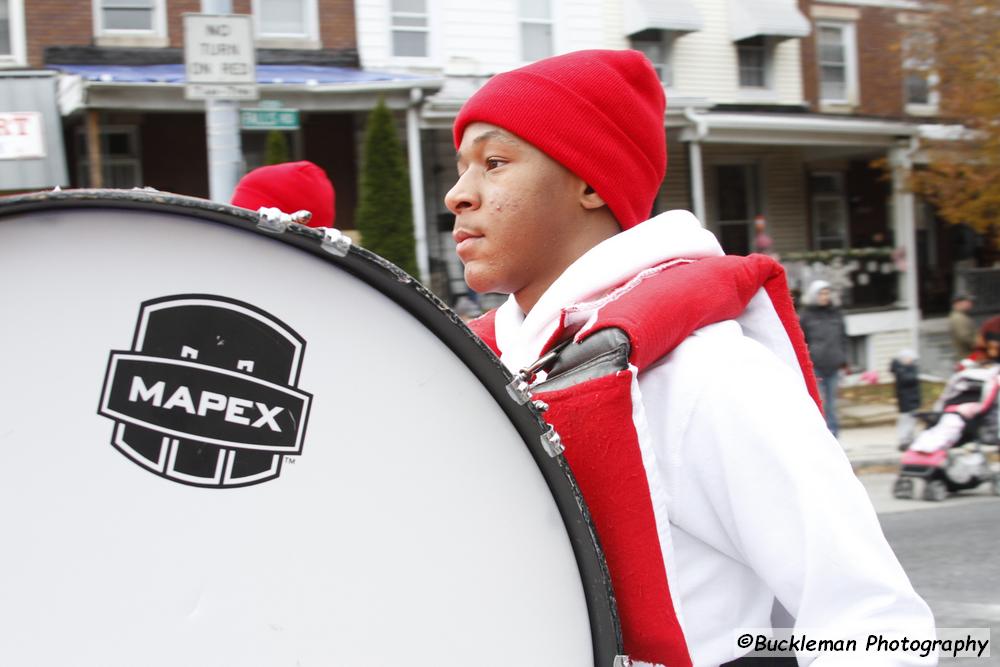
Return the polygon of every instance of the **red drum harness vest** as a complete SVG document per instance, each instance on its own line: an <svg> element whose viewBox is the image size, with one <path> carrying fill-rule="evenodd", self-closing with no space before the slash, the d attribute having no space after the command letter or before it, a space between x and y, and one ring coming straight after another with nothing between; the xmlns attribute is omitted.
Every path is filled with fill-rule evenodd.
<svg viewBox="0 0 1000 667"><path fill-rule="evenodd" d="M600 299L563 309L558 327L542 351L543 358L565 340L573 341L549 356L547 379L530 387L530 397L547 405L543 418L555 428L565 448L564 453L588 505L606 559L621 620L624 648L632 659L675 667L691 665L691 660L672 600L648 482L633 417L633 376L665 356L698 328L739 317L759 290L765 290L790 341L811 397L820 403L804 338L800 330L781 264L766 256L753 255L748 257L726 256L694 260L674 260L646 270ZM470 323L471 329L499 355L494 325L495 310ZM568 364L560 361L599 339L596 352L587 352ZM524 381L532 383L534 371L521 373Z"/></svg>

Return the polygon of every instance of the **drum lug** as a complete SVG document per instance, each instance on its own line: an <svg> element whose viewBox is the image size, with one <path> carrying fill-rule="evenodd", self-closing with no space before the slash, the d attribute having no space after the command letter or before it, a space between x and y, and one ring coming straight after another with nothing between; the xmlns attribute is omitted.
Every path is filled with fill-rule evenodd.
<svg viewBox="0 0 1000 667"><path fill-rule="evenodd" d="M260 207L257 211L259 217L257 225L260 229L274 233L284 233L292 223L297 224L306 225L311 220L312 216L311 212L304 210L297 211L291 214L285 213L279 209L274 207Z"/></svg>
<svg viewBox="0 0 1000 667"><path fill-rule="evenodd" d="M260 207L257 211L259 217L257 225L262 230L274 233L282 233L287 230L288 225L291 221L291 216L274 207Z"/></svg>
<svg viewBox="0 0 1000 667"><path fill-rule="evenodd" d="M565 446L563 445L560 437L553 427L550 426L548 430L540 438L542 446L546 452L553 458L562 454L565 450Z"/></svg>
<svg viewBox="0 0 1000 667"><path fill-rule="evenodd" d="M619 655L614 658L613 667L632 667L633 663L629 656L625 655Z"/></svg>
<svg viewBox="0 0 1000 667"><path fill-rule="evenodd" d="M341 231L331 227L323 229L323 237L321 241L321 246L324 250L337 257L345 257L348 253L352 243L351 238L342 233Z"/></svg>
<svg viewBox="0 0 1000 667"><path fill-rule="evenodd" d="M532 403L533 407L538 411L544 413L549 409L549 405L543 401L539 400L533 400Z"/></svg>
<svg viewBox="0 0 1000 667"><path fill-rule="evenodd" d="M511 398L519 405L525 405L530 399L530 385L528 379L524 377L523 372L515 376L513 380L507 385L507 391Z"/></svg>

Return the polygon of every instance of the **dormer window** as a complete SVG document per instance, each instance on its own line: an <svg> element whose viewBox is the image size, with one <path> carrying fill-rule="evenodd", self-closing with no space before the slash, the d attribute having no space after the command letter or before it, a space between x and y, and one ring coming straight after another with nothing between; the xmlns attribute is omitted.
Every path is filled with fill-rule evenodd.
<svg viewBox="0 0 1000 667"><path fill-rule="evenodd" d="M742 40L736 43L738 59L739 79L740 88L755 88L762 89L770 87L770 65L771 57L768 40L763 36L757 36Z"/></svg>

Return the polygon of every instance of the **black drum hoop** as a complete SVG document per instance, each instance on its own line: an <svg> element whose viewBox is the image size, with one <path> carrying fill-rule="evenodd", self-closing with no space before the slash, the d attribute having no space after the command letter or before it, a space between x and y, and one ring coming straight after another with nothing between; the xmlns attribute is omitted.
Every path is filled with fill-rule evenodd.
<svg viewBox="0 0 1000 667"><path fill-rule="evenodd" d="M623 654L621 631L615 599L603 553L586 504L568 464L562 454L551 458L540 445L540 438L549 428L532 404L518 405L508 396L506 387L513 377L500 360L465 324L458 315L420 282L389 261L361 247L352 244L344 257L334 254L321 247L324 231L292 223L284 232L271 232L258 227L259 213L213 201L148 189L90 189L46 191L0 198L0 219L23 213L80 208L124 209L168 213L217 222L288 244L332 263L376 289L411 314L457 355L488 391L514 426L541 472L557 506L568 534L581 575L592 635L595 667L613 667L616 656Z"/></svg>

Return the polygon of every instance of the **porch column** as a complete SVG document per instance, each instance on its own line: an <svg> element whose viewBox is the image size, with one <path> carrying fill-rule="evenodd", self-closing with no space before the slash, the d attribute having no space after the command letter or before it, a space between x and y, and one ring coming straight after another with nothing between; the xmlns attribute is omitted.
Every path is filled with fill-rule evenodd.
<svg viewBox="0 0 1000 667"><path fill-rule="evenodd" d="M909 310L914 348L919 347L919 319L918 276L915 213L915 197L909 190L906 183L912 168L912 156L913 148L909 140L898 141L889 151L889 160L892 170L892 200L893 226L896 245L905 251L905 269L899 276L899 298L896 305Z"/></svg>
<svg viewBox="0 0 1000 667"><path fill-rule="evenodd" d="M423 96L421 89L415 88L411 90L411 102L407 110L407 147L416 258L420 281L426 285L430 285L429 259L423 179L422 152L419 119Z"/></svg>
<svg viewBox="0 0 1000 667"><path fill-rule="evenodd" d="M707 224L705 206L701 142L696 139L688 142L689 162L692 204L693 212L704 228Z"/></svg>
<svg viewBox="0 0 1000 667"><path fill-rule="evenodd" d="M687 140L688 145L692 208L694 214L703 227L707 226L705 202L701 142L708 134L708 125L707 118L703 115L696 113L692 107L685 107L683 113L684 117L692 124L681 133L681 140Z"/></svg>
<svg viewBox="0 0 1000 667"><path fill-rule="evenodd" d="M104 188L103 177L102 153L100 129L100 112L94 108L86 111L86 140L88 167L88 179L90 188Z"/></svg>

